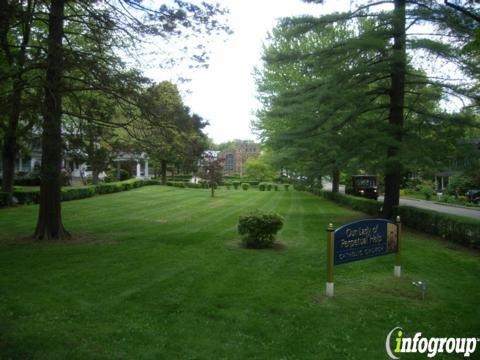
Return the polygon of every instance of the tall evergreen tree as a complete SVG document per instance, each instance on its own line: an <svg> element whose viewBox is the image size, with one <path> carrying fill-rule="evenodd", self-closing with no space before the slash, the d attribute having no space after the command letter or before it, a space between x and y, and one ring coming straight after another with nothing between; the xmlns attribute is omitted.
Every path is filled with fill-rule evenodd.
<svg viewBox="0 0 480 360"><path fill-rule="evenodd" d="M447 61L460 60L461 68L468 68L470 56L462 55L462 50L474 35L471 25L474 20L463 20L453 10L432 2L396 1L369 2L348 13L327 15L319 18L312 17L286 18L280 25L285 48L275 48L275 44L267 49L265 60L267 64L266 78L260 80L266 111L260 114L259 126L269 141L281 146L281 142L287 140L290 146L306 146L309 137L323 140L314 157L334 160L332 170L368 156L370 165L377 169L380 165L385 177L386 194L384 204L384 216L391 216L394 206L398 204L402 168L409 165L406 161L411 150L405 144L411 145L407 131L415 132L405 121L406 115L411 123L420 121L434 129L438 123L452 125L452 115L445 113L436 105L429 108L424 105L439 97L436 89L440 89L440 93L467 96L475 101L478 91L467 82L456 84L429 76L410 65L407 49L434 54ZM424 36L412 36L407 39L407 30L417 22L436 22L435 34L440 37L446 35L454 39L460 39L458 43L434 41ZM349 30L345 38L331 32L332 27L337 29L343 26ZM391 10L374 10L378 5L392 4ZM311 35L324 39L316 44L310 40ZM464 124L464 117L454 116L459 126ZM279 71L280 75L271 76L268 66L273 66L273 72ZM316 143L311 141L308 150L314 151ZM341 154L348 155L339 165ZM412 144L418 150L421 144ZM283 83L283 90L278 84Z"/></svg>

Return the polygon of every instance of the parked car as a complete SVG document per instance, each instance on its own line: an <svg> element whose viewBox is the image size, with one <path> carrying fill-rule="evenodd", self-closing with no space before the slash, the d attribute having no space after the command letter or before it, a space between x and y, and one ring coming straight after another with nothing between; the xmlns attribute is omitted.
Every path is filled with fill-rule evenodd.
<svg viewBox="0 0 480 360"><path fill-rule="evenodd" d="M378 191L377 180L376 176L368 175L353 175L351 181L351 185L347 185L345 190L346 194L368 198L376 200L378 199Z"/></svg>
<svg viewBox="0 0 480 360"><path fill-rule="evenodd" d="M465 193L467 200L468 201L476 204L480 203L480 190L478 189L472 189L470 190L469 190Z"/></svg>

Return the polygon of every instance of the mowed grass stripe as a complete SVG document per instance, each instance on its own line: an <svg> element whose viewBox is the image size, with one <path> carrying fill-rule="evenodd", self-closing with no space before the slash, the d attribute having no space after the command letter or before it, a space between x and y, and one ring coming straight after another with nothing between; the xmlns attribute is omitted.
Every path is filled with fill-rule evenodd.
<svg viewBox="0 0 480 360"><path fill-rule="evenodd" d="M420 331L429 336L472 336L479 328L480 312L478 308L480 260L477 255L422 234L405 232L403 261L405 274L401 280L392 278L393 256L386 256L335 267L336 296L333 300L324 298L325 264L325 229L329 221L337 226L365 215L342 208L309 194L295 191L219 190L212 200L208 191L151 186L122 193L63 203L65 224L72 233L85 233L100 239L98 243L76 244L22 244L0 245L0 358L73 359L97 358L152 359L195 358L256 359L376 359L385 357L384 343L387 332L398 325L410 332ZM238 246L239 237L236 230L239 215L257 208L279 212L285 217L285 226L278 238L287 246L283 251L244 249ZM12 209L0 209L0 240L28 234L33 230L37 207L28 206ZM430 286L424 303L410 281L424 279Z"/></svg>

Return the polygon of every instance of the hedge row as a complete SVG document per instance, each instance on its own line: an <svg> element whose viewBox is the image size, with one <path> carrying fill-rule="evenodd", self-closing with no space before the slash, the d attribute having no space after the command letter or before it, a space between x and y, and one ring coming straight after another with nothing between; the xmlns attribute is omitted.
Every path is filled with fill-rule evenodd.
<svg viewBox="0 0 480 360"><path fill-rule="evenodd" d="M333 201L339 204L353 209L359 211L375 216L379 216L381 213L381 208L382 204L379 202L374 200L337 193L315 189L313 189L312 192L317 195L324 197L325 199Z"/></svg>
<svg viewBox="0 0 480 360"><path fill-rule="evenodd" d="M167 181L166 184L168 186L172 186L182 188L207 188L208 186L209 185L205 182L193 183L186 181Z"/></svg>
<svg viewBox="0 0 480 360"><path fill-rule="evenodd" d="M285 190L286 191L288 191L290 184L286 183L282 184L272 183L265 182L261 182L259 185L259 190L262 191L270 191L273 189L274 191L278 191L282 186Z"/></svg>
<svg viewBox="0 0 480 360"><path fill-rule="evenodd" d="M438 236L450 241L464 245L480 249L480 221L475 219L447 214L408 206L398 206L395 210L395 214L400 216L403 224L411 228L430 234ZM314 193L327 199L350 208L375 216L380 215L381 203L373 200L325 191L315 191Z"/></svg>
<svg viewBox="0 0 480 360"><path fill-rule="evenodd" d="M105 183L94 186L94 185L83 187L73 187L63 188L61 193L62 201L67 201L86 198L94 196L98 194L105 194L125 191L147 185L158 185L161 183L156 180L147 180L131 179L123 181L110 183ZM27 190L22 189L14 191L14 196L17 200L19 204L37 204L39 201L40 190Z"/></svg>
<svg viewBox="0 0 480 360"><path fill-rule="evenodd" d="M395 214L400 216L403 223L410 227L430 234L439 236L450 241L464 245L480 249L480 221L472 218L465 217L446 214L434 211L407 206L398 206Z"/></svg>

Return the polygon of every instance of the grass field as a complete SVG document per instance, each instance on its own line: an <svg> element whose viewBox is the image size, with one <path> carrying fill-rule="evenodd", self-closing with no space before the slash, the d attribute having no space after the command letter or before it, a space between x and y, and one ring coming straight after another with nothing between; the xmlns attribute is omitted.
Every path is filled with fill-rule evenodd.
<svg viewBox="0 0 480 360"><path fill-rule="evenodd" d="M480 336L480 255L419 233L404 231L403 260L404 275L400 280L393 277L393 254L335 267L336 296L332 299L325 298L325 229L329 221L337 225L365 216L308 194L294 191L262 192L255 190L218 190L216 198L210 198L207 190L149 186L126 192L63 203L65 225L79 242L70 244L34 243L21 239L33 231L38 207L33 205L0 210L0 358L27 359L319 359L385 359L385 337L392 328L400 326L409 334L420 331L426 336L449 337ZM247 250L239 247L236 227L239 215L257 208L276 211L285 217L285 225L278 238L285 246L285 250ZM428 281L427 300L422 301L418 290L411 285L412 280ZM410 360L416 356L401 356Z"/></svg>

